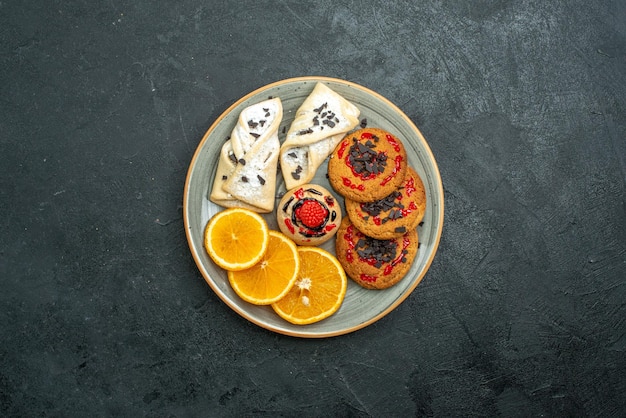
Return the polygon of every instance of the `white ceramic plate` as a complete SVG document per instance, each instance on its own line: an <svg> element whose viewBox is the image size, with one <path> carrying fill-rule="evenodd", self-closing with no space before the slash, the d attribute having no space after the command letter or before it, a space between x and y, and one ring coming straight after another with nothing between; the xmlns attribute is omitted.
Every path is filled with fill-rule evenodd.
<svg viewBox="0 0 626 418"><path fill-rule="evenodd" d="M187 239L194 259L205 280L222 301L243 317L260 326L278 333L294 336L311 338L335 336L355 331L375 322L389 313L408 297L425 275L435 255L442 231L444 207L442 183L436 162L428 145L421 133L408 117L396 106L380 95L366 88L344 80L322 77L304 77L284 80L260 88L243 97L231 106L216 120L203 137L192 159L187 176L184 192L184 221ZM215 265L205 251L203 245L203 235L206 224L212 215L223 209L208 200L212 186L220 150L236 123L239 115L244 108L271 97L280 97L283 105L283 119L278 133L282 143L284 139L283 126L287 131L298 108L309 94L317 82L322 82L360 108L360 119L366 118L368 127L379 127L392 133L402 140L407 151L409 163L421 177L425 186L427 198L427 207L423 224L418 229L420 247L409 272L397 285L385 290L366 290L349 280L347 294L341 307L333 316L314 324L303 326L290 324L275 314L271 307L252 305L240 299L231 289L225 271ZM313 182L332 190L326 177L326 163L318 171ZM274 212L264 216L272 229L278 229ZM334 238L321 246L334 254ZM285 190L283 180L279 174L277 195ZM341 197L334 193L343 204Z"/></svg>

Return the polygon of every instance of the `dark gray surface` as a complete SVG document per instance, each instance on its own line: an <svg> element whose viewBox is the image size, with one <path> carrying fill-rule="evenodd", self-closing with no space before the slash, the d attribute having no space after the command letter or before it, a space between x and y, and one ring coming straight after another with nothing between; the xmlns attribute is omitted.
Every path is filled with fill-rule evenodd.
<svg viewBox="0 0 626 418"><path fill-rule="evenodd" d="M624 416L626 412L626 200L626 4L622 1L354 1L147 2L32 1L0 0L0 415L5 416L468 416ZM267 83L304 74L346 78L379 92L403 109L421 129L437 158L446 192L446 220L439 253L421 285L397 310L372 326L349 335L323 340L303 340L273 334L241 319L213 294L190 257L183 230L181 208L184 179L193 151L214 119L237 98Z"/></svg>

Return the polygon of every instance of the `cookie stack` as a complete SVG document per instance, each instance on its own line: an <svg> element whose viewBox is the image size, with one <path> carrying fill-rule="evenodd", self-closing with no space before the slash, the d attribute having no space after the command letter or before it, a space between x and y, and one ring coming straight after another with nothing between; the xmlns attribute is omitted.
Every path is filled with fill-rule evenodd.
<svg viewBox="0 0 626 418"><path fill-rule="evenodd" d="M417 227L424 217L426 202L425 188L420 177L408 163L406 152L401 140L387 131L376 128L365 128L347 134L332 153L328 166L329 180L333 188L344 197L347 215L342 221L336 238L336 255L350 278L363 287L371 289L385 289L399 282L409 270L418 249Z"/></svg>

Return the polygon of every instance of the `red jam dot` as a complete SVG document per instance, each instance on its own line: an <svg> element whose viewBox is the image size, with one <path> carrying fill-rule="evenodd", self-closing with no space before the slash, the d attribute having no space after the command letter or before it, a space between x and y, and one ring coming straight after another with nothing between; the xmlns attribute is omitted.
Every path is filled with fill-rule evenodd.
<svg viewBox="0 0 626 418"><path fill-rule="evenodd" d="M385 267L383 274L387 275L391 274L392 271L395 266L400 263L403 262L403 258L405 257L404 251L408 248L410 244L410 240L407 234L405 234L402 239L403 243L402 251L400 251L399 255L390 264Z"/></svg>
<svg viewBox="0 0 626 418"><path fill-rule="evenodd" d="M360 275L360 279L363 281L368 282L372 282L370 283L376 282L377 278L378 277L370 275L363 273Z"/></svg>
<svg viewBox="0 0 626 418"><path fill-rule="evenodd" d="M346 148L348 147L349 143L349 141L344 141L341 145L338 151L338 156L340 159L342 158Z"/></svg>
<svg viewBox="0 0 626 418"><path fill-rule="evenodd" d="M352 189L356 189L360 191L364 191L365 190L365 186L363 184L357 185L352 183L351 180L345 177L342 177L343 184L347 187L351 188Z"/></svg>
<svg viewBox="0 0 626 418"><path fill-rule="evenodd" d="M416 191L416 188L414 183L414 179L413 177L409 177L405 183L405 188L404 190L407 196L410 197L412 193Z"/></svg>
<svg viewBox="0 0 626 418"><path fill-rule="evenodd" d="M296 210L296 217L300 220L303 225L309 228L316 228L323 224L326 219L328 215L328 210L321 205L317 200L311 199L306 199Z"/></svg>
<svg viewBox="0 0 626 418"><path fill-rule="evenodd" d="M386 138L389 143L393 146L395 151L398 152L400 152L400 146L396 139L389 135L386 135Z"/></svg>
<svg viewBox="0 0 626 418"><path fill-rule="evenodd" d="M284 221L285 224L289 231L293 234L295 233L295 229L290 219L286 218Z"/></svg>
<svg viewBox="0 0 626 418"><path fill-rule="evenodd" d="M348 244L348 248L346 251L346 258L348 262L352 262L354 260L354 256L353 252L355 248L355 244L353 238L354 238L353 231L354 233L353 227L351 224L346 230L344 237Z"/></svg>
<svg viewBox="0 0 626 418"><path fill-rule="evenodd" d="M405 217L409 214L418 209L417 208L415 202L411 202L408 207L409 208L402 209L402 213L403 217Z"/></svg>
<svg viewBox="0 0 626 418"><path fill-rule="evenodd" d="M400 170L401 168L401 163L403 160L402 156L398 155L395 159L395 166L392 173L383 180L380 184L382 186L386 185L389 182L395 177Z"/></svg>

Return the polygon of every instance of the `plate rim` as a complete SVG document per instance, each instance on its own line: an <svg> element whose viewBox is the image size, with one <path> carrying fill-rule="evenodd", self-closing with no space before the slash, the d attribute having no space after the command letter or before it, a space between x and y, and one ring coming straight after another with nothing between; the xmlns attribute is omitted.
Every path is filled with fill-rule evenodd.
<svg viewBox="0 0 626 418"><path fill-rule="evenodd" d="M398 307L415 289L429 270L438 251L444 224L444 191L441 176L437 162L428 143L419 129L413 122L398 106L382 95L366 87L351 81L338 78L323 76L300 76L276 81L257 88L241 97L225 109L211 124L196 147L188 166L183 193L183 222L188 245L195 263L204 279L221 301L238 314L247 320L267 330L277 333L294 337L307 338L324 338L348 334L366 327L380 320ZM436 185L441 192L437 204L440 222L437 226L437 231L433 245L433 250L426 261L422 272L405 292L386 308L378 314L361 323L340 330L317 333L307 332L303 328L302 332L272 326L248 314L228 299L224 297L215 284L210 278L210 274L206 270L193 243L193 238L191 232L189 206L189 192L194 169L202 150L212 133L225 117L244 101L274 87L299 82L305 83L320 82L325 82L341 84L360 90L381 100L400 116L417 135L423 146L430 161L433 165Z"/></svg>

